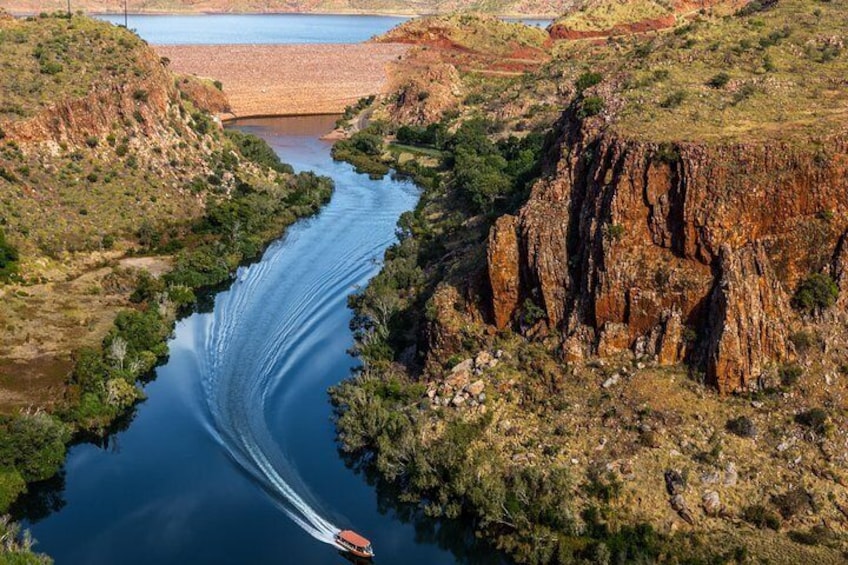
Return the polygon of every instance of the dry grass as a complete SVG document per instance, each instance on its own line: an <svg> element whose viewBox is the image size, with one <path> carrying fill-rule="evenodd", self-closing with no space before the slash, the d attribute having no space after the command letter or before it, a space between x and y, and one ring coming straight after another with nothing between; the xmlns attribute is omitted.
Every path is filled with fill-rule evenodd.
<svg viewBox="0 0 848 565"><path fill-rule="evenodd" d="M844 130L848 101L848 48L843 31L848 27L848 11L843 3L806 0L783 0L771 9L748 16L706 17L653 37L640 36L619 40L603 46L564 42L559 47L559 62L574 75L589 69L601 73L607 81L597 88L618 130L628 135L655 141L782 138L802 139Z"/></svg>
<svg viewBox="0 0 848 565"><path fill-rule="evenodd" d="M374 40L385 43L399 42L458 49L491 56L511 56L514 52L523 50L544 51L549 37L544 30L517 23L505 22L495 17L469 14L452 14L454 15L428 17L410 20Z"/></svg>
<svg viewBox="0 0 848 565"><path fill-rule="evenodd" d="M652 0L610 0L601 2L592 2L555 20L555 24L563 26L573 31L607 31L618 25L625 25L663 17L674 13L669 3Z"/></svg>
<svg viewBox="0 0 848 565"><path fill-rule="evenodd" d="M146 46L139 38L123 29L85 18L66 19L49 17L30 21L10 19L0 21L0 120L14 120L31 116L62 99L85 97L96 85L120 80L129 75L142 76L149 71L137 63Z"/></svg>
<svg viewBox="0 0 848 565"><path fill-rule="evenodd" d="M681 369L647 366L641 368L628 356L598 366L597 361L575 366L572 373L565 373L560 363L537 346L528 346L516 337L494 344L506 353L500 364L481 376L487 384L492 422L478 448L483 460L486 453L495 453L513 465L568 469L575 483L574 499L577 510L600 503L586 490L592 472L611 473L622 483L621 491L611 502L615 524L647 522L663 533L684 532L710 539L726 549L747 544L752 554L775 563L794 563L806 558L818 563L840 563L848 529L848 517L840 510L848 504L846 461L843 448L846 438L844 400L848 391L848 379L833 379L827 385L824 376L834 368L820 364L812 366L792 390L760 398L724 397L697 383ZM781 534L757 529L740 519L743 508L758 503L775 510L771 497L800 486L804 487L815 500L815 513L803 512L782 522ZM663 474L668 469L680 471L688 483L684 497L696 523L690 526L671 508ZM814 438L793 419L797 413L814 406L830 406L831 426L827 436ZM784 535L791 530L805 530L824 522L837 535L834 547L799 545ZM746 415L757 425L756 438L741 438L725 430L728 419ZM717 491L724 509L723 517L707 517L701 506L701 496L708 491ZM725 483L727 465L733 464L739 477L733 485ZM617 384L605 389L602 384L613 372L622 375Z"/></svg>
<svg viewBox="0 0 848 565"><path fill-rule="evenodd" d="M68 374L72 367L71 352L85 346L97 346L112 326L116 310L130 306L127 293L134 287L134 272L143 268L155 275L170 269L170 263L167 257L153 257L117 259L117 253L100 255L101 266L81 267L79 273L69 273L65 265L46 272L54 281L29 286L11 285L0 287L0 334L3 338L0 348L0 413L9 413L21 408L34 407L53 407L62 401Z"/></svg>

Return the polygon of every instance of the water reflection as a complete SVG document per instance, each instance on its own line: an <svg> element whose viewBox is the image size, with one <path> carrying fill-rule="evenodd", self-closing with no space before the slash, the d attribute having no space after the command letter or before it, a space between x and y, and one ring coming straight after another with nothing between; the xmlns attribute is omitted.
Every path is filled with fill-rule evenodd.
<svg viewBox="0 0 848 565"><path fill-rule="evenodd" d="M35 487L16 509L39 542L38 549L52 555L59 564L271 563L283 556L288 563L344 563L335 549L314 540L287 518L257 481L227 456L210 421L201 359L209 353L197 338L223 307L238 330L233 347L222 348L229 357L220 375L233 381L236 393L236 379L262 389L244 415L268 431L262 445L276 445L295 476L299 476L334 523L360 531L373 542L379 562L430 565L453 563L503 563L503 559L475 538L473 524L429 519L418 506L400 503L392 487L338 456L326 388L349 376L357 362L345 353L352 344L346 296L377 273L384 249L394 240L397 217L414 206L419 192L412 185L387 178L376 182L329 158L330 145L316 138L331 129L335 116L304 119L250 120L237 126L262 136L297 170L309 169L333 177L338 185L331 201L316 217L293 225L285 237L266 250L251 284L237 284L210 297L198 311L178 322L167 363L156 369L156 380L144 386L149 398L105 435L71 447L64 474ZM252 353L262 350L269 360L266 383L254 378ZM276 339L268 333L287 320L290 331Z"/></svg>

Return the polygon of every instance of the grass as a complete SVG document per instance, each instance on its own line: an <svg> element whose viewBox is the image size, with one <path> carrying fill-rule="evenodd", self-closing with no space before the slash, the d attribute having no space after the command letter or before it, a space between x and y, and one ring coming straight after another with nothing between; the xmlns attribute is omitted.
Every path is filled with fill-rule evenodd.
<svg viewBox="0 0 848 565"><path fill-rule="evenodd" d="M410 153L441 159L444 155L443 151L433 148L421 147L397 143L392 143L388 145L388 149L394 153Z"/></svg>
<svg viewBox="0 0 848 565"><path fill-rule="evenodd" d="M0 212L8 239L20 249L23 276L33 276L34 263L41 257L63 258L68 253L100 251L117 240L134 240L139 216L155 224L177 226L202 214L203 200L181 188L199 175L207 176L213 144L193 130L191 101L181 100L170 75L150 48L133 33L109 24L78 16L71 18L47 17L22 20L0 20L0 127L7 133L0 143L0 168L8 173L0 176ZM18 140L45 130L44 124L59 124L53 147L30 143L24 151ZM50 108L57 103L67 103L68 129L56 120ZM56 62L62 69L45 74L41 66L44 61ZM168 115L160 115L163 96ZM92 111L92 106L100 106L107 114ZM215 131L204 137L215 138Z"/></svg>
<svg viewBox="0 0 848 565"><path fill-rule="evenodd" d="M568 13L554 21L554 25L563 27L569 30L581 32L594 31L601 32L609 30L618 25L626 25L667 16L673 13L668 4L654 0L606 1L588 2L576 10Z"/></svg>
<svg viewBox="0 0 848 565"><path fill-rule="evenodd" d="M442 15L413 19L391 30L377 39L382 42L413 41L426 44L436 38L447 41L463 49L492 56L509 55L517 48L521 47L539 51L544 51L548 35L544 30L517 23L510 23L491 16L464 14Z"/></svg>
<svg viewBox="0 0 848 565"><path fill-rule="evenodd" d="M95 85L102 85L133 76L139 79L151 75L151 68L144 64L149 57L146 45L139 37L124 29L87 18L43 17L23 20L0 20L0 120L28 118L59 100L78 98L89 94Z"/></svg>
<svg viewBox="0 0 848 565"><path fill-rule="evenodd" d="M848 91L839 85L848 72L848 54L836 39L848 25L848 13L841 4L798 0L784 0L771 10L744 17L736 16L694 22L653 39L633 38L622 41L630 51L618 64L606 59L602 64L612 64L629 78L614 84L615 97L624 103L615 128L629 135L659 141L667 140L756 139L764 137L801 138L839 129L844 122ZM648 80L658 72L665 73L666 79L659 81Z"/></svg>

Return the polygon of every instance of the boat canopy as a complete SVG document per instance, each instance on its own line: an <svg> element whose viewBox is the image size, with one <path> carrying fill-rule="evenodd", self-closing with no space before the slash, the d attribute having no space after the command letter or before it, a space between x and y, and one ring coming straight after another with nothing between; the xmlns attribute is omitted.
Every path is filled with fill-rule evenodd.
<svg viewBox="0 0 848 565"><path fill-rule="evenodd" d="M354 532L350 530L343 530L338 533L338 538L352 545L362 549L366 549L370 547L371 544L369 540Z"/></svg>

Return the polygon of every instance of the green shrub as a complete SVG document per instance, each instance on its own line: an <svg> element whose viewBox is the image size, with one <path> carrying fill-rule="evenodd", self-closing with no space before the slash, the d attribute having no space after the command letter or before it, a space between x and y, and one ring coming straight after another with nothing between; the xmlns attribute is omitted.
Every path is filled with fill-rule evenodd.
<svg viewBox="0 0 848 565"><path fill-rule="evenodd" d="M800 513L812 507L812 497L803 487L798 487L782 494L773 496L772 500L782 517L787 520Z"/></svg>
<svg viewBox="0 0 848 565"><path fill-rule="evenodd" d="M578 93L582 93L586 89L598 84L602 81L603 77L600 73L594 72L585 72L579 76L575 83L575 88Z"/></svg>
<svg viewBox="0 0 848 565"><path fill-rule="evenodd" d="M715 89L719 89L722 88L728 84L730 80L730 76L724 72L720 72L712 77L707 83L708 86Z"/></svg>
<svg viewBox="0 0 848 565"><path fill-rule="evenodd" d="M364 131L355 133L351 138L350 142L354 149L367 155L374 156L380 155L383 150L383 140L379 135L368 133Z"/></svg>
<svg viewBox="0 0 848 565"><path fill-rule="evenodd" d="M815 546L824 544L834 539L834 535L833 531L822 525L816 525L807 531L792 531L788 532L789 538L796 542L804 545Z"/></svg>
<svg viewBox="0 0 848 565"><path fill-rule="evenodd" d="M622 239L626 231L624 226L620 224L607 224L604 226L605 232L605 236L609 239L613 241L618 241Z"/></svg>
<svg viewBox="0 0 848 565"><path fill-rule="evenodd" d="M794 345L796 351L802 354L819 345L820 341L816 335L808 331L801 330L792 333L789 337L790 342Z"/></svg>
<svg viewBox="0 0 848 565"><path fill-rule="evenodd" d="M545 318L547 314L544 309L539 306L532 300L528 298L524 302L521 309L521 320L525 325L532 326L536 324L539 321Z"/></svg>
<svg viewBox="0 0 848 565"><path fill-rule="evenodd" d="M280 158L270 145L258 136L237 130L231 129L226 129L225 134L236 146L240 155L246 159L258 164L272 169L280 173L293 174L293 168L289 165L281 162Z"/></svg>
<svg viewBox="0 0 848 565"><path fill-rule="evenodd" d="M136 288L130 297L130 301L136 303L149 302L155 300L159 294L165 292L165 285L163 280L152 276L149 272L143 270L139 272L136 282Z"/></svg>
<svg viewBox="0 0 848 565"><path fill-rule="evenodd" d="M757 430L753 421L749 418L745 416L739 416L739 417L728 420L726 424L726 430L740 437L749 438L754 438L757 434Z"/></svg>
<svg viewBox="0 0 848 565"><path fill-rule="evenodd" d="M654 158L663 163L670 164L680 161L680 153L678 148L673 143L665 142L658 146L654 154Z"/></svg>
<svg viewBox="0 0 848 565"><path fill-rule="evenodd" d="M743 520L761 529L768 528L776 531L780 529L781 523L780 517L774 512L761 505L751 505L744 508L742 514Z"/></svg>
<svg viewBox="0 0 848 565"><path fill-rule="evenodd" d="M477 92L473 92L467 96L463 101L465 105L474 105L479 104L485 101L485 97L481 93Z"/></svg>
<svg viewBox="0 0 848 565"><path fill-rule="evenodd" d="M165 340L170 332L170 328L164 321L155 307L148 307L146 311L127 310L120 312L115 320L113 329L103 342L107 347L115 338L119 336L127 342L127 350L128 356L137 355L144 351L150 351L160 358L167 353L167 346Z"/></svg>
<svg viewBox="0 0 848 565"><path fill-rule="evenodd" d="M441 123L435 123L427 126L426 128L406 125L400 127L396 133L396 138L398 143L416 146L426 146L439 147L444 141L447 136L447 129L445 125Z"/></svg>
<svg viewBox="0 0 848 565"><path fill-rule="evenodd" d="M803 374L803 370L802 367L796 364L782 365L778 371L780 379L781 385L785 387L791 387L796 384Z"/></svg>
<svg viewBox="0 0 848 565"><path fill-rule="evenodd" d="M40 73L50 75L55 75L63 71L63 65L55 61L43 61L40 65Z"/></svg>
<svg viewBox="0 0 848 565"><path fill-rule="evenodd" d="M54 475L60 468L64 460L66 443L70 438L70 428L56 418L45 413L39 413L34 415L6 416L0 417L0 468L17 469L23 479L28 482L44 480Z"/></svg>
<svg viewBox="0 0 848 565"><path fill-rule="evenodd" d="M598 115L602 112L605 106L604 100L598 96L590 96L585 98L581 101L579 110L578 111L578 116L582 119Z"/></svg>
<svg viewBox="0 0 848 565"><path fill-rule="evenodd" d="M78 386L82 392L101 393L103 390L103 384L105 376L108 372L108 368L103 358L103 353L99 350L92 348L81 348L73 353L74 368L70 377L70 382Z"/></svg>
<svg viewBox="0 0 848 565"><path fill-rule="evenodd" d="M4 513L8 510L10 505L16 500L19 495L26 491L26 482L18 471L13 468L8 468L4 469L0 469L0 512Z"/></svg>
<svg viewBox="0 0 848 565"><path fill-rule="evenodd" d="M195 112L191 114L192 121L191 124L194 130L200 135L204 135L212 131L215 127L212 118L206 112Z"/></svg>
<svg viewBox="0 0 848 565"><path fill-rule="evenodd" d="M687 96L686 92L682 90L678 90L671 93L664 98L659 104L660 107L668 109L673 108L680 106Z"/></svg>
<svg viewBox="0 0 848 565"><path fill-rule="evenodd" d="M5 239L5 235L2 229L0 229L0 282L9 281L17 275L18 271L18 267L19 253L15 247Z"/></svg>
<svg viewBox="0 0 848 565"><path fill-rule="evenodd" d="M798 311L809 315L820 314L835 304L839 293L839 289L836 283L828 274L822 273L815 273L803 279L799 284L791 300L791 305Z"/></svg>
<svg viewBox="0 0 848 565"><path fill-rule="evenodd" d="M749 98L757 92L757 88L754 84L746 83L739 88L734 94L732 100L732 104L736 105Z"/></svg>
<svg viewBox="0 0 848 565"><path fill-rule="evenodd" d="M795 420L797 423L806 427L819 434L823 434L826 433L828 425L828 414L823 408L813 408L796 415Z"/></svg>

